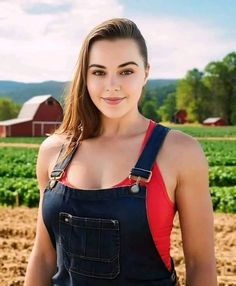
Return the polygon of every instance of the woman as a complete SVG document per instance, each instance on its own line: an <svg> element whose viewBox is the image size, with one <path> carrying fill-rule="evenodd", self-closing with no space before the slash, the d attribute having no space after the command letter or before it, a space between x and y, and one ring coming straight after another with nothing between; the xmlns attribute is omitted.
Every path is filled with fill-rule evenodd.
<svg viewBox="0 0 236 286"><path fill-rule="evenodd" d="M145 41L136 25L131 20L121 18L108 20L96 27L89 33L82 46L77 67L66 102L64 119L59 129L42 143L39 151L37 165L37 176L41 194L35 242L28 266L25 281L26 286L36 285L89 286L124 285L170 286L178 284L173 260L170 256L170 235L176 210L179 213L186 266L186 285L217 285L213 237L213 215L208 186L208 164L201 147L195 139L179 131L172 130L145 117L139 113L138 102L148 77L149 67Z"/></svg>

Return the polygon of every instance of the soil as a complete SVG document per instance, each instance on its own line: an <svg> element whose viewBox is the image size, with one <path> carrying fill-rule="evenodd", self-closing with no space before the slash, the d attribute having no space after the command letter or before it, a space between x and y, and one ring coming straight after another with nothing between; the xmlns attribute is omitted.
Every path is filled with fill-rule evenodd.
<svg viewBox="0 0 236 286"><path fill-rule="evenodd" d="M6 143L0 142L0 147L15 147L30 148L39 148L40 144L28 143Z"/></svg>
<svg viewBox="0 0 236 286"><path fill-rule="evenodd" d="M32 208L32 209L25 207L11 208L0 207L0 286L19 286L23 285L27 264L33 245L35 235L37 214L38 208ZM236 285L236 214L214 214L215 222L215 243L218 278L219 286L231 286ZM180 230L179 226L178 217L176 216L172 233L172 245L171 254L174 258L177 272L180 278L181 285L184 285L184 275L185 271Z"/></svg>

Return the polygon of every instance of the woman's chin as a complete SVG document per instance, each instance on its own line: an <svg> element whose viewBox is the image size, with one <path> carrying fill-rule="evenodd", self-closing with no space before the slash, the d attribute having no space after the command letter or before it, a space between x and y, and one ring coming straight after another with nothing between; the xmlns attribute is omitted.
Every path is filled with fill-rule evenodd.
<svg viewBox="0 0 236 286"><path fill-rule="evenodd" d="M127 113L127 111L124 112L123 110L123 112L119 111L114 111L110 112L106 111L102 111L100 110L101 113L103 117L111 119L118 119L124 117Z"/></svg>

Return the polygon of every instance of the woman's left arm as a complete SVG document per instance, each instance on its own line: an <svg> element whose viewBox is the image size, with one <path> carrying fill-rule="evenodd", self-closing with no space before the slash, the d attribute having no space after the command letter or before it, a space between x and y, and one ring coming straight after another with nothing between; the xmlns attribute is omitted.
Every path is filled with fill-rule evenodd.
<svg viewBox="0 0 236 286"><path fill-rule="evenodd" d="M217 280L215 254L214 247L214 223L212 203L209 188L209 184L208 163L201 146L196 139L181 132L180 132L178 136L180 156L178 162L178 176L177 174L178 181L175 195L179 216L183 245L183 249L185 258L186 272L186 286L217 286Z"/></svg>

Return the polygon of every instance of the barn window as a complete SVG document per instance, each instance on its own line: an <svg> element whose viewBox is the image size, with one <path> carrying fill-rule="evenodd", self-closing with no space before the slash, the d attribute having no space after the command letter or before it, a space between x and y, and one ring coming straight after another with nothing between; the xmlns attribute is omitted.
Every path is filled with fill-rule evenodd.
<svg viewBox="0 0 236 286"><path fill-rule="evenodd" d="M53 105L53 100L52 99L48 99L47 102L48 105Z"/></svg>

